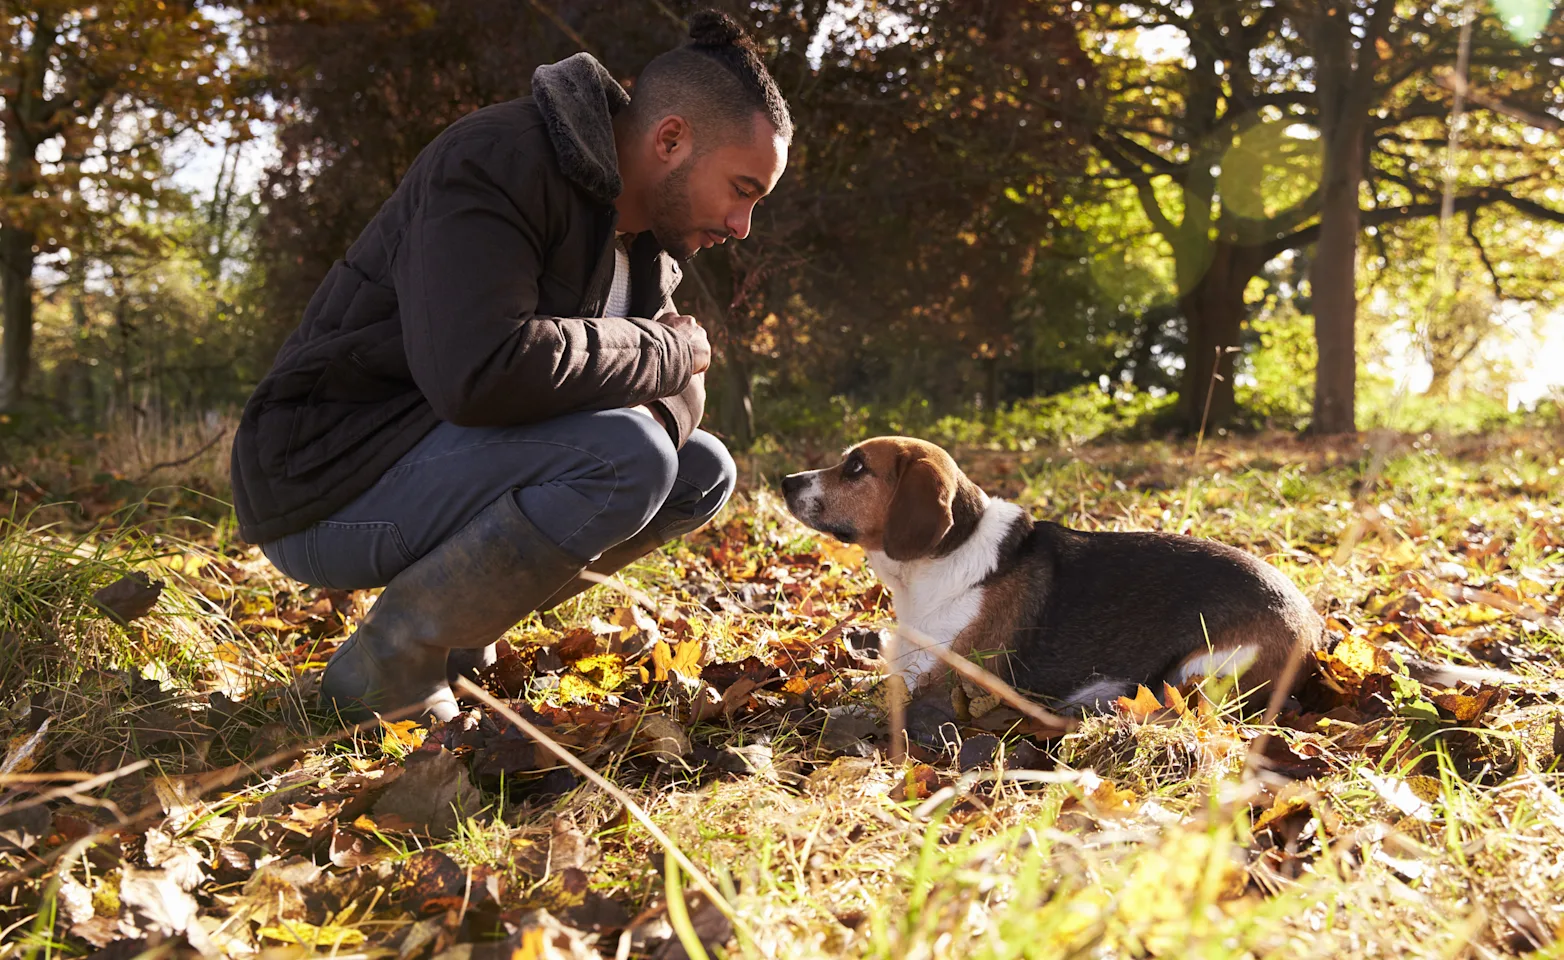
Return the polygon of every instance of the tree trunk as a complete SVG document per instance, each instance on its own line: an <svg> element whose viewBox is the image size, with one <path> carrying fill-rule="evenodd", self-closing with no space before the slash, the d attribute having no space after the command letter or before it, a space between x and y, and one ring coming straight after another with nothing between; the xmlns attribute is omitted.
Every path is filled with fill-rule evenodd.
<svg viewBox="0 0 1564 960"><path fill-rule="evenodd" d="M726 350L720 362L723 380L723 386L718 420L731 445L739 449L749 448L755 440L755 429L753 407L753 379L747 363L737 356L741 348Z"/></svg>
<svg viewBox="0 0 1564 960"><path fill-rule="evenodd" d="M34 245L37 234L33 230L6 225L0 227L0 299L3 303L3 337L0 341L0 413L15 410L22 401L30 366L33 331L33 302L32 275L35 258Z"/></svg>
<svg viewBox="0 0 1564 960"><path fill-rule="evenodd" d="M1335 143L1327 147L1319 238L1310 272L1311 293L1318 350L1312 430L1316 434L1355 433L1355 384L1356 374L1355 329L1356 310L1355 271L1360 220L1358 200L1361 149ZM1353 144L1361 144L1361 137L1355 129L1347 138Z"/></svg>
<svg viewBox="0 0 1564 960"><path fill-rule="evenodd" d="M1351 63L1353 36L1341 4L1320 15L1315 34L1318 63L1316 74L1324 155L1319 236L1309 274L1318 353L1311 433L1330 435L1355 432L1355 326L1356 312L1355 267L1360 226L1359 191L1362 176L1364 131L1367 118L1357 105L1361 92L1354 89L1355 72Z"/></svg>
<svg viewBox="0 0 1564 960"><path fill-rule="evenodd" d="M1207 431L1230 422L1235 412L1234 369L1245 312L1244 293L1249 281L1263 264L1256 250L1219 241L1215 246L1209 268L1189 292L1180 297L1179 305L1187 323L1188 335L1184 374L1180 392L1180 420L1188 432L1196 433L1204 426Z"/></svg>
<svg viewBox="0 0 1564 960"><path fill-rule="evenodd" d="M96 403L94 391L92 368L86 355L90 332L90 319L86 307L84 290L79 286L72 293L72 309L76 346L76 354L68 368L69 378L67 385L67 408L75 422L91 427L96 425ZM76 283L82 282L78 273Z"/></svg>

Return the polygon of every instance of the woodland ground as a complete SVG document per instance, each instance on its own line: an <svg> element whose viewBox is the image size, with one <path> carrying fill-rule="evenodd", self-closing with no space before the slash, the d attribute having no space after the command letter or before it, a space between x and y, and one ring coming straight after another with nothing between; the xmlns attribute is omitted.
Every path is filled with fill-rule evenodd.
<svg viewBox="0 0 1564 960"><path fill-rule="evenodd" d="M210 424L13 448L0 465L0 727L0 957L130 956L549 957L730 955L748 957L1346 957L1564 955L1564 783L1555 768L1564 743L1564 433L1549 423L1472 436L1396 435L1327 442L1272 435L1205 442L956 450L977 482L1045 517L1088 529L1163 529L1214 537L1255 551L1294 578L1330 619L1336 645L1290 709L1269 729L1212 709L1193 692L1152 691L1064 737L1035 739L1013 711L973 704L962 755L887 762L872 646L889 608L855 550L818 540L786 516L768 482L831 454L804 447L745 458L743 490L717 523L624 573L656 613L605 587L518 627L486 687L632 795L724 896L710 902L612 795L578 778L497 715L479 710L430 733L407 721L343 737L313 707L318 670L373 597L297 587L235 538L225 502L225 442L176 465L208 439ZM1501 688L1430 689L1405 676L1396 653L1513 669L1524 680ZM159 596L133 587L99 592L135 570L164 585Z"/></svg>

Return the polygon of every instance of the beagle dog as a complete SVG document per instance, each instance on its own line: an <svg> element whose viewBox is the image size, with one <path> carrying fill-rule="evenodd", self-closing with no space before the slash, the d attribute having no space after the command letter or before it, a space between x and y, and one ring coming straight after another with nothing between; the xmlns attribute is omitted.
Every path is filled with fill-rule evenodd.
<svg viewBox="0 0 1564 960"><path fill-rule="evenodd" d="M992 655L1013 684L1064 711L1100 710L1143 684L1181 684L1193 677L1232 677L1244 694L1268 698L1297 646L1311 654L1324 635L1324 622L1295 585L1279 571L1247 553L1213 541L1156 532L1081 532L1050 522L1036 522L1017 504L991 498L966 477L948 453L932 443L904 437L880 437L857 445L836 466L787 476L782 485L788 508L804 525L864 548L873 571L890 589L898 623L961 656ZM906 649L896 663L913 697L908 713L909 730L924 740L954 715L947 690L948 668L926 650Z"/></svg>

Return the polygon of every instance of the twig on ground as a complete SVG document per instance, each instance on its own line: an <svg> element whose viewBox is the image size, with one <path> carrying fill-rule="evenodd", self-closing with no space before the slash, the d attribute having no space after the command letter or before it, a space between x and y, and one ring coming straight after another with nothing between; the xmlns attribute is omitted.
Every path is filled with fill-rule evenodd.
<svg viewBox="0 0 1564 960"><path fill-rule="evenodd" d="M78 782L59 787L14 804L0 803L0 813L8 814L67 797L80 798L86 793L150 766L150 760L139 760L115 770Z"/></svg>
<svg viewBox="0 0 1564 960"><path fill-rule="evenodd" d="M1038 723L1068 731L1078 727L1077 721L1056 714L1041 707L991 672L950 651L920 632L898 624L896 630L897 635L908 640L920 649L932 653L946 665L963 677L982 687L1005 703Z"/></svg>
<svg viewBox="0 0 1564 960"><path fill-rule="evenodd" d="M456 684L458 692L472 697L499 714L578 773L621 804L679 864L690 875L693 882L751 943L759 945L759 941L727 900L705 875L654 822L642 807L627 793L610 782L541 730L467 678L459 677Z"/></svg>
<svg viewBox="0 0 1564 960"><path fill-rule="evenodd" d="M209 792L229 786L244 778L291 760L331 743L378 727L388 722L421 713L424 708L422 704L413 704L327 735L312 739L296 746L277 751L255 763L238 763L195 777L189 795L192 801ZM156 801L145 806L115 826L101 830L81 840L88 845L109 840L125 829L154 820L164 813L161 801ZM77 849L75 844L69 847L62 847L40 858L28 866L0 876L0 893L8 890L51 864L68 850Z"/></svg>

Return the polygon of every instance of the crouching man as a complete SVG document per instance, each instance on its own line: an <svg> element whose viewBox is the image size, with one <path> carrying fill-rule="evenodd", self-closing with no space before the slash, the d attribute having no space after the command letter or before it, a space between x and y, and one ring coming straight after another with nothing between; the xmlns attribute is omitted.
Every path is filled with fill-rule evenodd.
<svg viewBox="0 0 1564 960"><path fill-rule="evenodd" d="M701 326L671 303L683 259L749 232L753 208L781 177L793 128L787 107L748 39L726 16L702 13L692 20L691 41L654 59L638 77L633 98L587 53L535 70L530 96L476 111L451 125L422 151L390 199L327 276L243 412L232 455L232 480L241 533L291 578L326 588L386 588L356 631L333 655L320 684L323 704L351 722L416 703L441 720L459 711L449 681L492 660L494 641L529 612L549 608L589 587L582 570L608 573L711 520L733 491L736 468L720 441L699 429L711 348Z"/></svg>

